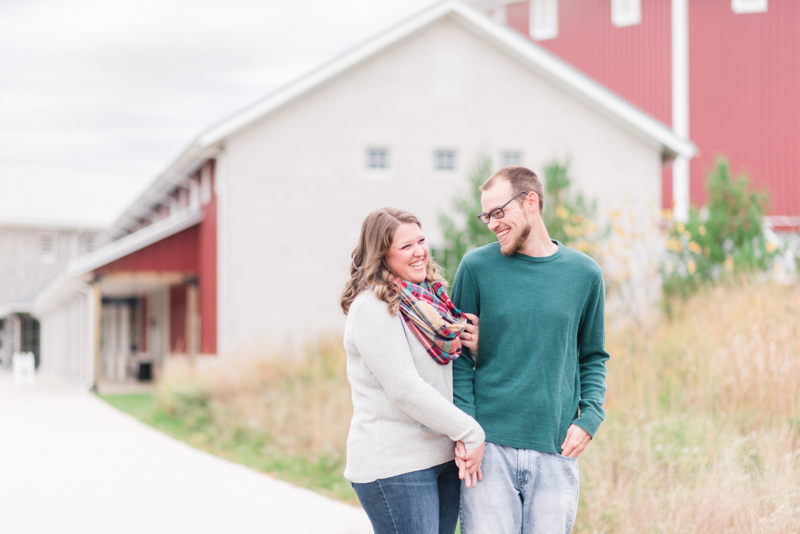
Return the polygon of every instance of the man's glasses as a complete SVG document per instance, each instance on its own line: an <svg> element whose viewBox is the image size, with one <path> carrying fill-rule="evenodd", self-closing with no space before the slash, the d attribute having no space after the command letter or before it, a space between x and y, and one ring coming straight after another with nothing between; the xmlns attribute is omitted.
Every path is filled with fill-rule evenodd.
<svg viewBox="0 0 800 534"><path fill-rule="evenodd" d="M480 221L486 224L489 223L491 218L498 219L498 220L503 218L505 214L503 209L505 207L519 196L523 194L528 194L528 191L521 191L513 197L501 207L495 208L487 213L481 213L477 216Z"/></svg>

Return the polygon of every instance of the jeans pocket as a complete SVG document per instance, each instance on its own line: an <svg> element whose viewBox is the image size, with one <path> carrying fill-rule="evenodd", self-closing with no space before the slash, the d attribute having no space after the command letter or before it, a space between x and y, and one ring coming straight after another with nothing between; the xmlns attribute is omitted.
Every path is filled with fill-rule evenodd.
<svg viewBox="0 0 800 534"><path fill-rule="evenodd" d="M575 463L579 460L576 458L574 458L555 453L554 455L558 458L566 461Z"/></svg>

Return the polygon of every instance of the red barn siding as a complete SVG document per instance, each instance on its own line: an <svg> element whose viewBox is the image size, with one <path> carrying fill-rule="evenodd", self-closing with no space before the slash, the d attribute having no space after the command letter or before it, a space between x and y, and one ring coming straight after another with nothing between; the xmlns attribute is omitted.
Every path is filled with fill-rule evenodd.
<svg viewBox="0 0 800 534"><path fill-rule="evenodd" d="M193 274L199 271L198 247L199 230L197 226L189 228L96 269L95 274L103 275L118 272L180 272Z"/></svg>
<svg viewBox="0 0 800 534"><path fill-rule="evenodd" d="M186 296L186 285L176 285L170 287L170 349L172 353L183 354L187 353L186 328L186 305L187 301Z"/></svg>
<svg viewBox="0 0 800 534"><path fill-rule="evenodd" d="M204 218L199 227L199 279L198 283L200 323L201 327L200 352L204 354L215 354L217 350L217 198L213 193L214 189L213 184L215 177L214 173L215 169L212 161L207 164L211 166L212 178L212 199L204 208Z"/></svg>
<svg viewBox="0 0 800 534"><path fill-rule="evenodd" d="M662 186L661 190L662 208L672 210L673 208L673 176L672 161L664 161L662 165Z"/></svg>
<svg viewBox="0 0 800 534"><path fill-rule="evenodd" d="M775 215L800 215L800 182L796 174L800 168L800 31L800 1L770 1L767 13L733 14L730 0L704 0L700 2L690 2L690 136L701 151L691 163L691 200L700 205L705 201L705 178L717 154L723 154L730 160L734 172L746 170L758 188L769 187L772 199L770 212Z"/></svg>
<svg viewBox="0 0 800 534"><path fill-rule="evenodd" d="M671 0L649 0L642 2L642 22L635 26L615 27L611 21L611 0L559 0L558 37L536 42L542 46L638 107L644 110L667 125L672 124L671 93ZM507 5L506 12L508 25L527 36L529 35L529 1Z"/></svg>
<svg viewBox="0 0 800 534"><path fill-rule="evenodd" d="M142 295L139 300L140 326L139 339L140 341L138 350L142 352L147 352L148 348L148 331L150 327L149 323L148 308L148 301L146 295Z"/></svg>

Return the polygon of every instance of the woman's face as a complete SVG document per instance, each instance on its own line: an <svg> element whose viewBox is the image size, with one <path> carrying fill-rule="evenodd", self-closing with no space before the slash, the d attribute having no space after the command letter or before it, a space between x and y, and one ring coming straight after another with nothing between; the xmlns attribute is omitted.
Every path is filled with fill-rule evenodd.
<svg viewBox="0 0 800 534"><path fill-rule="evenodd" d="M418 224L412 223L403 223L395 230L392 243L386 256L386 262L389 268L396 276L417 284L423 282L426 278L429 251L425 239Z"/></svg>

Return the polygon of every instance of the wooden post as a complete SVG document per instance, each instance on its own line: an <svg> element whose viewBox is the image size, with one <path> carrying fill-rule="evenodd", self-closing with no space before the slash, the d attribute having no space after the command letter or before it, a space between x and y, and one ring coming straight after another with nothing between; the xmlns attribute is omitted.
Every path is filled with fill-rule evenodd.
<svg viewBox="0 0 800 534"><path fill-rule="evenodd" d="M197 342L198 287L197 278L189 278L186 282L187 286L186 295L186 348L191 368L195 366L198 351Z"/></svg>
<svg viewBox="0 0 800 534"><path fill-rule="evenodd" d="M93 342L94 369L93 390L97 393L101 374L101 334L102 298L99 276L95 278L92 284L94 305L93 310L94 344Z"/></svg>

